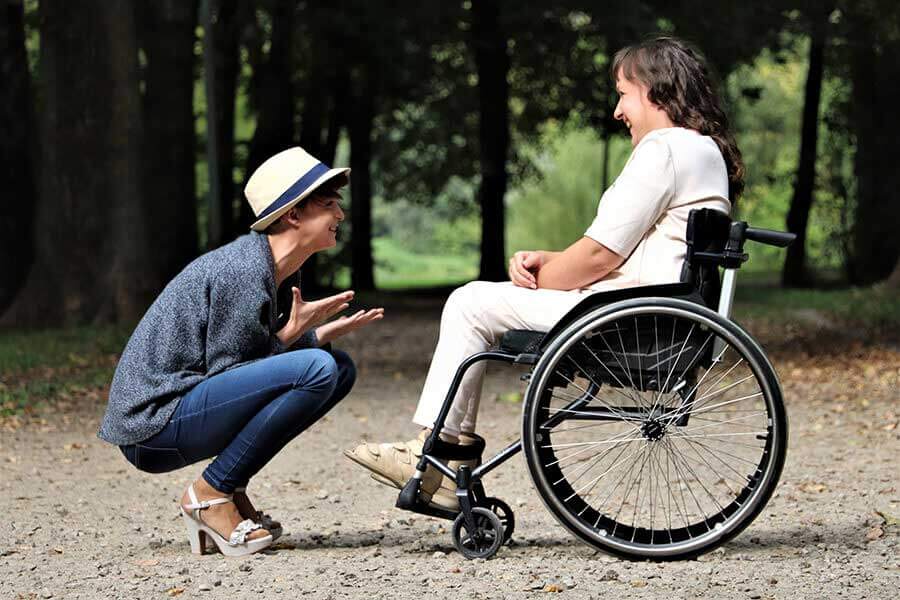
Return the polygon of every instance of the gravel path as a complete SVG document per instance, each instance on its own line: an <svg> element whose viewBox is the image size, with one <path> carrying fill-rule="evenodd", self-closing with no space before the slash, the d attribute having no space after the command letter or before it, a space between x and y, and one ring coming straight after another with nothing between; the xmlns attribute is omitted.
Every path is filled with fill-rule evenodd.
<svg viewBox="0 0 900 600"><path fill-rule="evenodd" d="M814 332L778 331L777 338L759 323L760 335L782 377L791 425L788 459L777 493L761 516L733 542L697 560L664 564L628 562L600 553L574 539L549 516L533 489L520 456L486 478L487 491L506 500L516 511L517 527L513 542L490 561L467 561L454 551L448 523L394 509L395 491L372 481L362 469L343 458L340 451L363 439L382 441L412 437L416 431L409 421L436 335L440 305L432 300L393 307L384 323L356 334L343 345L356 357L361 371L356 389L330 415L288 446L253 482L249 491L259 505L283 521L287 532L271 552L241 559L191 555L176 504L186 484L201 472L201 464L168 475L146 475L131 468L118 451L93 437L103 410L103 390L88 390L61 409L0 431L0 508L8 517L0 523L0 598L255 598L309 594L317 598L418 598L427 593L434 597L511 598L558 592L569 598L895 598L900 581L900 524L898 397L900 353L896 344L867 345L847 340L822 340ZM520 405L495 399L502 393L520 389L516 371L491 369L479 422L491 453L518 437Z"/></svg>

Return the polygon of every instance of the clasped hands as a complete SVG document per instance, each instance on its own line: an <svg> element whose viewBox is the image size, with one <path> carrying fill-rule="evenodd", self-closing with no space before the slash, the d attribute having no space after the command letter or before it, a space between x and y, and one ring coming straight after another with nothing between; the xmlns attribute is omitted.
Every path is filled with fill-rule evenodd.
<svg viewBox="0 0 900 600"><path fill-rule="evenodd" d="M517 286L533 289L537 289L537 273L546 261L544 252L540 251L518 251L510 258L508 271L511 282Z"/></svg>
<svg viewBox="0 0 900 600"><path fill-rule="evenodd" d="M347 291L314 301L304 301L298 287L292 287L292 305L289 321L276 334L281 343L289 347L298 340L305 331L317 325L316 334L320 344L324 344L350 332L383 318L384 308L377 308L358 311L352 315L340 317L330 322L320 325L333 316L348 308L354 296L354 291Z"/></svg>

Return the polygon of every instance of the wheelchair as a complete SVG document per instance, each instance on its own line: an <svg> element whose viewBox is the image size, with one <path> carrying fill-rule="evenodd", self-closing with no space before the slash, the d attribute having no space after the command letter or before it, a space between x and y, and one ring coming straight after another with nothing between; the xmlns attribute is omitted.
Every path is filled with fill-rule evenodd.
<svg viewBox="0 0 900 600"><path fill-rule="evenodd" d="M513 330L505 333L497 349L471 355L459 366L413 476L400 491L396 507L453 521L454 546L467 558L491 558L511 537L515 526L514 513L505 501L486 495L482 478L521 450L536 491L555 518L574 535L598 549L624 558L661 561L691 558L714 549L740 533L763 509L776 487L785 460L788 426L779 380L764 352L749 334L730 319L737 270L748 258L743 245L749 240L785 248L794 240L794 234L753 228L713 209L696 209L690 212L686 234L687 252L680 282L596 293L586 297L547 332ZM468 445L449 444L438 437L463 376L474 363L486 360L531 366L524 395L521 438L484 462L481 458L485 445L481 438ZM456 482L458 513L431 506L418 496L425 469L436 469ZM477 466L448 467L449 460L476 462Z"/></svg>

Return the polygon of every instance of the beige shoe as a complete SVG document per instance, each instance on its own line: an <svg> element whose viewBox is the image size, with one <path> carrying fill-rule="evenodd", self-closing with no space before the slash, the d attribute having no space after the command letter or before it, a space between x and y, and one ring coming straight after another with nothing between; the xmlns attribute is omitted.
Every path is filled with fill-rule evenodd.
<svg viewBox="0 0 900 600"><path fill-rule="evenodd" d="M363 443L351 450L345 450L343 455L372 472L372 478L381 483L401 489L415 473L417 463L421 459L424 442L429 434L428 430L423 430L416 439L403 442L375 444ZM424 473L420 490L420 497L426 502L447 510L460 510L455 494L455 484L434 468L428 468ZM442 482L445 478L449 482L442 488Z"/></svg>
<svg viewBox="0 0 900 600"><path fill-rule="evenodd" d="M422 455L422 448L430 432L424 429L416 439L405 442L376 444L363 443L352 450L344 450L345 456L364 467L372 471L372 478L381 483L400 489L404 486L415 473L416 466ZM459 504L456 495L456 482L435 469L426 469L420 490L421 497L432 505L446 510L459 511ZM448 466L455 471L462 465L467 465L473 468L481 464L481 458L467 461L449 461ZM467 445L474 443L478 439L463 432L460 438L460 444Z"/></svg>

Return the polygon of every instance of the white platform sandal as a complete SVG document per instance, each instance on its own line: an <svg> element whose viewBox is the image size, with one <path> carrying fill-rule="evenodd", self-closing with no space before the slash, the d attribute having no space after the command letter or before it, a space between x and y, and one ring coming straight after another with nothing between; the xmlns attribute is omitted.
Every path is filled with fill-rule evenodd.
<svg viewBox="0 0 900 600"><path fill-rule="evenodd" d="M189 497L192 503L182 508L182 514L188 533L192 553L203 555L207 545L206 538L210 539L218 548L221 553L226 556L242 556L254 553L264 549L272 544L274 538L271 534L257 539L247 540L247 535L256 530L263 529L261 525L249 519L242 521L231 533L227 540L203 521L201 517L201 511L214 505L234 502L231 495L219 498L199 502L191 484L188 489Z"/></svg>

